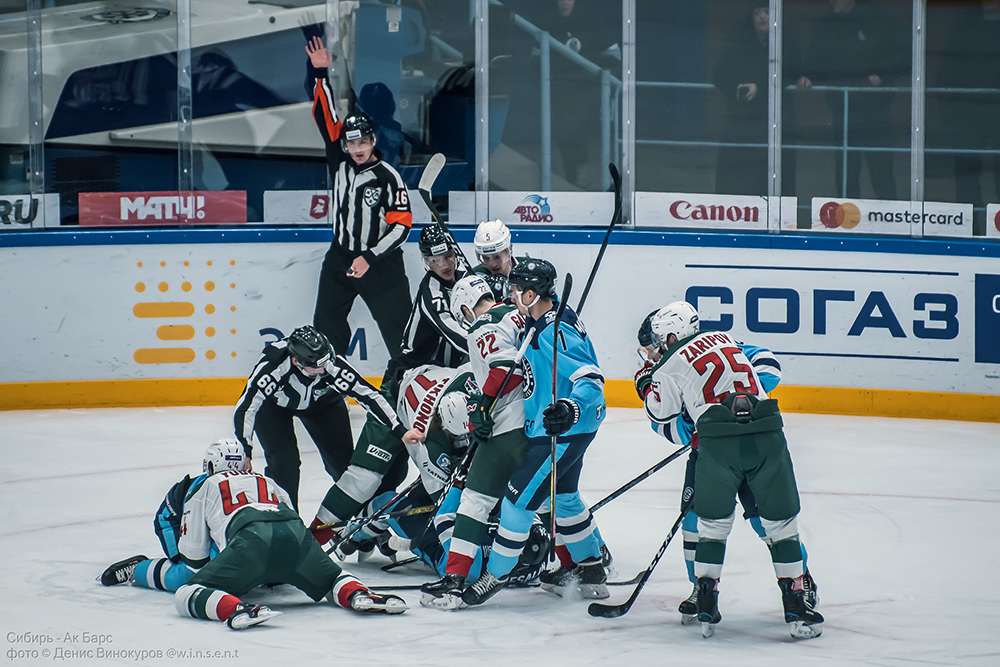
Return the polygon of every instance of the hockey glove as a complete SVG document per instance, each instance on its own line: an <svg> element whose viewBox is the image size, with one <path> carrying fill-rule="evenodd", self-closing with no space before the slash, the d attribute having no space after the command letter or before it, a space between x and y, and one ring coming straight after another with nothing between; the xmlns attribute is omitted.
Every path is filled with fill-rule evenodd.
<svg viewBox="0 0 1000 667"><path fill-rule="evenodd" d="M468 403L470 411L469 416L474 435L480 442L484 442L489 439L493 432L494 422L491 415L490 410L495 400L495 398L485 394L474 394L469 397Z"/></svg>
<svg viewBox="0 0 1000 667"><path fill-rule="evenodd" d="M653 364L647 360L644 365L637 371L634 377L635 388L640 399L644 400L651 388L652 382Z"/></svg>
<svg viewBox="0 0 1000 667"><path fill-rule="evenodd" d="M578 422L580 415L580 409L577 403L569 399L563 398L549 405L543 412L543 425L548 435L558 435L564 433L569 430L572 426Z"/></svg>

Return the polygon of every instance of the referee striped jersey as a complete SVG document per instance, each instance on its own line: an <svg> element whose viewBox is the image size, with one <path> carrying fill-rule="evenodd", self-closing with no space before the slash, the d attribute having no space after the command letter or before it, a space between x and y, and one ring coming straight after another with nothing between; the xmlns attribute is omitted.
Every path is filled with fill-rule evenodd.
<svg viewBox="0 0 1000 667"><path fill-rule="evenodd" d="M390 165L382 161L380 152L376 149L374 162L359 166L342 149L340 139L342 124L336 113L333 95L327 77L327 68L317 68L313 108L313 115L324 141L329 170L333 183L331 209L334 231L334 242L353 256L363 256L369 264L401 245L407 236L413 222L406 187L399 173Z"/></svg>
<svg viewBox="0 0 1000 667"><path fill-rule="evenodd" d="M234 417L235 434L250 457L251 441L257 414L264 401L272 401L280 407L297 412L305 411L327 394L340 396L345 394L356 400L381 423L391 428L399 438L408 430L401 424L388 400L370 384L339 354L326 363L325 373L310 378L293 365L287 347L287 339L282 339L266 346L249 378L238 402Z"/></svg>

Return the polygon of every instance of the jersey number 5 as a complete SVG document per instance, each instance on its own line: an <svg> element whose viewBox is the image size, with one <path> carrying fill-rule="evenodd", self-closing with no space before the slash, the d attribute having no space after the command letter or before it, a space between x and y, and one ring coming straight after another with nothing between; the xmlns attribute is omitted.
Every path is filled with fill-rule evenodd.
<svg viewBox="0 0 1000 667"><path fill-rule="evenodd" d="M739 353L739 348L731 347L724 347L697 358L692 365L702 376L711 370L711 374L703 386L703 393L706 403L713 404L722 403L730 392L726 390L716 393L719 388L719 381L727 369L733 374L743 374L747 380L748 385L734 378L732 386L736 392L749 392L755 395L759 393L752 367L737 360L735 355Z"/></svg>
<svg viewBox="0 0 1000 667"><path fill-rule="evenodd" d="M234 498L230 486L230 480L225 480L220 483L219 487L223 503L224 514L227 516L240 508L253 502L264 504L278 505L279 501L275 494L268 494L266 481L260 477L256 477L257 495L257 499L254 501L249 500L246 491L238 493Z"/></svg>

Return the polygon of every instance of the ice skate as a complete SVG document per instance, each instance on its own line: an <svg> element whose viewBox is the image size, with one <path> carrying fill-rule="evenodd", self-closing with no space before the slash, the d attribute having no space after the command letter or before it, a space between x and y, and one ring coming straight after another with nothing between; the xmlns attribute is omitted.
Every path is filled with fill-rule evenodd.
<svg viewBox="0 0 1000 667"><path fill-rule="evenodd" d="M481 604L497 593L506 586L508 579L507 575L498 579L487 570L483 573L481 577L462 593L462 599L466 606L473 606Z"/></svg>
<svg viewBox="0 0 1000 667"><path fill-rule="evenodd" d="M282 612L274 611L265 606L257 606L247 603L240 603L227 620L226 623L229 628L235 630L242 630L257 625L261 624L277 616L281 615Z"/></svg>
<svg viewBox="0 0 1000 667"><path fill-rule="evenodd" d="M709 638L714 635L715 627L721 620L721 615L718 609L718 592L716 588L717 580L710 577L702 577L698 579L697 590L697 597L698 619L701 624L703 638Z"/></svg>
<svg viewBox="0 0 1000 667"><path fill-rule="evenodd" d="M798 639L807 639L819 636L822 632L823 616L812 609L806 601L806 594L804 590L793 590L794 580L790 578L782 578L777 581L782 591L782 599L785 621L789 626L791 637Z"/></svg>
<svg viewBox="0 0 1000 667"><path fill-rule="evenodd" d="M134 571L137 564L148 559L145 555L137 555L115 563L109 566L102 574L99 579L102 585L107 586L111 586L126 583L132 583L134 580Z"/></svg>
<svg viewBox="0 0 1000 667"><path fill-rule="evenodd" d="M442 579L426 584L421 587L422 596L420 602L422 606L445 610L455 610L465 606L462 597L465 580L460 574L446 574Z"/></svg>
<svg viewBox="0 0 1000 667"><path fill-rule="evenodd" d="M691 625L698 621L698 609L697 605L698 599L698 585L694 584L692 592L688 598L682 601L678 607L678 610L681 615L681 621L682 625Z"/></svg>
<svg viewBox="0 0 1000 667"><path fill-rule="evenodd" d="M586 562L573 566L561 566L557 570L541 573L539 577L543 590L549 591L561 597L578 592L581 597L587 599L605 599L611 596L606 585L607 577L604 565L599 559L592 562Z"/></svg>
<svg viewBox="0 0 1000 667"><path fill-rule="evenodd" d="M374 613L397 614L405 612L409 607L401 597L390 594L379 594L365 590L354 591L349 600L350 608L356 611Z"/></svg>

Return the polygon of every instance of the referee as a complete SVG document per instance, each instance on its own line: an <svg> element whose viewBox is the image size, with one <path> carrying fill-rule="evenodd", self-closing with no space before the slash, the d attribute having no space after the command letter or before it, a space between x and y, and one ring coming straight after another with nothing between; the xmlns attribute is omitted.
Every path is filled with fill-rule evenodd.
<svg viewBox="0 0 1000 667"><path fill-rule="evenodd" d="M360 295L376 321L390 358L400 352L403 333L412 304L403 263L401 246L408 234L412 220L406 187L398 172L381 159L381 153L375 149L375 128L370 118L362 113L351 115L342 122L337 117L327 73L333 58L318 36L305 46L316 75L313 115L324 141L333 190L331 206L334 238L321 269L313 325L327 336L337 355L347 355L351 334L347 319L356 297Z"/></svg>

